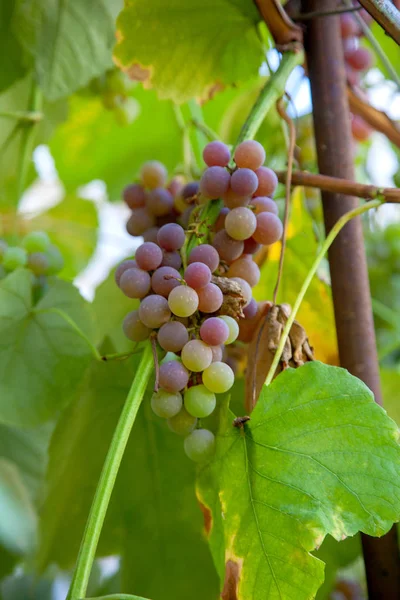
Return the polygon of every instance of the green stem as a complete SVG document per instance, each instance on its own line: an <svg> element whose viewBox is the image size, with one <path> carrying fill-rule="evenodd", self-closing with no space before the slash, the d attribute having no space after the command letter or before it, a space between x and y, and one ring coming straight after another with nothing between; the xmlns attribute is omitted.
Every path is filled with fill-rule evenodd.
<svg viewBox="0 0 400 600"><path fill-rule="evenodd" d="M268 80L262 90L242 128L239 136L236 145L247 139L253 139L267 114L277 100L283 96L288 77L297 66L302 64L304 59L304 55L302 51L290 51L283 54L282 59L278 68Z"/></svg>
<svg viewBox="0 0 400 600"><path fill-rule="evenodd" d="M104 360L102 356L96 347L86 335L69 315L62 310L54 307L39 309L33 309L32 313L39 314L44 314L48 313L52 314L56 314L62 318L65 322L69 324L72 329L76 332L78 336L82 338L87 344L91 350L95 359L98 360Z"/></svg>
<svg viewBox="0 0 400 600"><path fill-rule="evenodd" d="M265 383L267 386L271 383L283 352L285 343L304 297L321 262L331 245L343 227L352 219L373 208L376 208L382 204L382 200L373 200L344 214L334 225L326 238L302 286L294 304L292 311L287 321L280 339L279 344L270 368Z"/></svg>
<svg viewBox="0 0 400 600"><path fill-rule="evenodd" d="M206 141L203 145L203 146L207 143L212 141L219 140L220 138L216 132L209 127L209 126L202 122L200 122L196 119L194 117L191 121L191 123L196 130L197 132L201 132Z"/></svg>
<svg viewBox="0 0 400 600"><path fill-rule="evenodd" d="M34 146L35 133L37 122L36 120L25 123L21 139L19 168L17 182L17 202L19 203L25 188L27 176ZM29 112L34 113L41 110L42 100L42 96L40 88L37 85L35 81L33 81L32 86L30 102Z"/></svg>
<svg viewBox="0 0 400 600"><path fill-rule="evenodd" d="M0 111L0 118L8 118L23 122L33 123L37 123L43 119L43 114L40 112L35 112L13 111Z"/></svg>
<svg viewBox="0 0 400 600"><path fill-rule="evenodd" d="M116 593L118 594L114 594L103 596L92 598L88 598L85 600L149 600L142 597L134 596L136 595L124 594L120 594Z"/></svg>
<svg viewBox="0 0 400 600"><path fill-rule="evenodd" d="M110 445L94 497L83 536L67 600L77 600L85 597L88 582L98 543L112 492L128 439L153 369L153 361L151 348L149 342L145 348L123 408Z"/></svg>

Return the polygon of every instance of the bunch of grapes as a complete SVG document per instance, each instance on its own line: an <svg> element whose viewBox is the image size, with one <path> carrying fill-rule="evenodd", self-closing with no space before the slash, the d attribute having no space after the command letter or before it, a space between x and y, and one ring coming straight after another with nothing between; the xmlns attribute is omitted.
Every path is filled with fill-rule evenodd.
<svg viewBox="0 0 400 600"><path fill-rule="evenodd" d="M5 240L0 239L0 278L4 277L9 273L20 267L24 267L30 270L33 274L37 283L43 282L44 278L50 275L54 275L60 272L65 264L61 253L57 247L51 243L47 234L42 231L32 231L23 238L20 246L9 246Z"/></svg>
<svg viewBox="0 0 400 600"><path fill-rule="evenodd" d="M130 298L140 300L139 308L128 313L123 323L124 334L132 341L140 342L152 337L165 354L159 368L158 387L151 400L153 411L159 416L166 419L171 431L185 436L184 447L186 453L193 461L201 461L211 456L214 449L214 435L200 423L213 412L217 404L216 395L226 393L234 384L234 372L227 362L226 347L237 340L249 342L260 317L260 308L252 297L252 287L259 282L260 272L252 257L261 246L273 244L280 239L283 229L276 204L271 198L277 185L276 173L264 166L265 151L257 141L242 142L236 149L232 166L230 149L220 141L213 141L205 147L203 155L207 167L199 182L191 182L184 186L174 180L167 186L167 171L162 164L152 161L143 165L139 182L124 189L124 199L132 211L126 228L133 235L143 235L145 241L137 250L135 259L126 260L116 268L115 280L122 292ZM211 227L208 243L200 243L186 255L187 240L196 236L192 212L195 207L220 198L224 204L216 221Z"/></svg>

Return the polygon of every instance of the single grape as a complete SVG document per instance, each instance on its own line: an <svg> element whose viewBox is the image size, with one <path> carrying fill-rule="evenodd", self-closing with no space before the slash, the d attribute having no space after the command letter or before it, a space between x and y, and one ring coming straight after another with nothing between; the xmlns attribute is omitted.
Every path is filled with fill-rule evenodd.
<svg viewBox="0 0 400 600"><path fill-rule="evenodd" d="M230 180L230 174L225 168L218 166L212 166L205 170L200 180L199 188L201 193L207 198L214 199L222 197L228 189Z"/></svg>
<svg viewBox="0 0 400 600"><path fill-rule="evenodd" d="M123 193L123 199L129 208L131 209L144 207L146 203L146 193L144 189L141 185L137 184L130 184L124 188Z"/></svg>
<svg viewBox="0 0 400 600"><path fill-rule="evenodd" d="M159 246L152 242L145 242L139 246L136 252L135 259L139 268L146 271L155 270L161 264L163 257L162 251Z"/></svg>
<svg viewBox="0 0 400 600"><path fill-rule="evenodd" d="M227 216L225 222L225 227L226 231L230 237L236 240L244 240L250 238L253 234L256 228L257 224L256 218L253 212L249 208L243 207L238 207L238 208L231 210Z"/></svg>
<svg viewBox="0 0 400 600"><path fill-rule="evenodd" d="M224 229L216 233L213 240L213 246L217 251L221 259L228 263L233 261L240 257L243 252L244 246L243 241L235 240L229 236L225 229Z"/></svg>
<svg viewBox="0 0 400 600"><path fill-rule="evenodd" d="M258 181L258 185L255 191L255 196L265 196L269 197L273 196L277 186L278 182L277 176L274 171L267 167L261 165L255 172L257 176Z"/></svg>
<svg viewBox="0 0 400 600"><path fill-rule="evenodd" d="M138 264L137 266L136 260L132 259L128 259L119 264L115 271L114 275L115 281L118 287L119 287L121 277L123 273L127 270L131 268L137 268Z"/></svg>
<svg viewBox="0 0 400 600"><path fill-rule="evenodd" d="M210 415L214 411L216 404L215 394L208 390L204 385L200 384L200 385L193 386L187 389L184 394L184 405L188 413L198 418L204 418Z"/></svg>
<svg viewBox="0 0 400 600"><path fill-rule="evenodd" d="M255 172L247 168L239 168L232 174L231 179L231 188L233 192L242 197L247 196L251 196L256 190L258 186L258 180L257 176Z"/></svg>
<svg viewBox="0 0 400 600"><path fill-rule="evenodd" d="M183 406L179 413L172 417L168 419L167 424L171 431L179 435L187 435L193 431L197 423L197 418L189 414Z"/></svg>
<svg viewBox="0 0 400 600"><path fill-rule="evenodd" d="M22 248L16 247L8 247L4 253L3 260L3 266L6 271L12 271L20 267L24 267L27 263L28 256L26 250Z"/></svg>
<svg viewBox="0 0 400 600"><path fill-rule="evenodd" d="M161 389L154 393L151 399L151 407L154 413L159 417L167 419L173 417L179 413L182 408L183 403L181 394L179 392L171 393L165 390Z"/></svg>
<svg viewBox="0 0 400 600"><path fill-rule="evenodd" d="M261 248L261 244L260 244L253 239L253 237L250 238L244 241L243 255L252 255L256 253Z"/></svg>
<svg viewBox="0 0 400 600"><path fill-rule="evenodd" d="M223 196L224 206L230 209L234 209L241 206L245 206L249 204L250 200L250 196L240 196L233 191L230 186L227 191Z"/></svg>
<svg viewBox="0 0 400 600"><path fill-rule="evenodd" d="M206 286L198 290L197 289L198 299L198 308L201 312L208 313L212 313L217 311L221 308L223 301L223 296L222 292L218 286L212 283L211 283Z"/></svg>
<svg viewBox="0 0 400 600"><path fill-rule="evenodd" d="M207 345L219 347L220 345L225 343L229 336L229 329L227 324L223 320L218 317L210 317L203 322L200 328L200 337Z"/></svg>
<svg viewBox="0 0 400 600"><path fill-rule="evenodd" d="M279 212L278 206L275 201L268 197L262 196L258 196L251 199L251 204L254 208L255 214L259 214L263 212L270 212L278 216Z"/></svg>
<svg viewBox="0 0 400 600"><path fill-rule="evenodd" d="M144 232L143 235L144 242L152 242L156 244L158 244L157 235L158 235L159 227L155 226L154 226Z"/></svg>
<svg viewBox="0 0 400 600"><path fill-rule="evenodd" d="M202 380L207 389L215 393L225 393L231 388L234 382L234 374L232 369L226 363L220 362L214 362L202 372Z"/></svg>
<svg viewBox="0 0 400 600"><path fill-rule="evenodd" d="M167 171L165 167L161 162L153 160L148 162L144 163L141 169L141 180L144 186L151 189L164 186L167 180Z"/></svg>
<svg viewBox="0 0 400 600"><path fill-rule="evenodd" d="M173 268L177 271L182 265L182 260L179 252L177 251L168 252L165 250L163 250L163 259L161 265L162 267L167 266Z"/></svg>
<svg viewBox="0 0 400 600"><path fill-rule="evenodd" d="M213 359L212 357L212 362L218 362L222 360L223 356L223 348L220 346L210 346L210 347L212 351Z"/></svg>
<svg viewBox="0 0 400 600"><path fill-rule="evenodd" d="M169 293L168 302L169 306L173 314L179 317L188 317L195 313L198 307L199 303L198 295L195 290L187 286L181 285L175 288Z"/></svg>
<svg viewBox="0 0 400 600"><path fill-rule="evenodd" d="M125 336L129 339L135 342L140 342L145 340L150 336L151 330L142 323L140 319L138 310L135 310L128 313L125 318L122 325Z"/></svg>
<svg viewBox="0 0 400 600"><path fill-rule="evenodd" d="M157 269L153 274L151 278L151 286L153 291L157 294L168 298L170 291L181 284L180 280L181 278L180 273L174 268L165 266Z"/></svg>
<svg viewBox="0 0 400 600"><path fill-rule="evenodd" d="M212 352L208 345L206 345L202 340L191 340L185 344L182 350L181 357L183 363L188 370L195 372L201 372L211 364L212 358Z"/></svg>
<svg viewBox="0 0 400 600"><path fill-rule="evenodd" d="M226 167L230 160L230 151L228 147L223 143L219 141L212 141L206 145L203 151L203 159L209 168L210 167L215 166Z"/></svg>
<svg viewBox="0 0 400 600"><path fill-rule="evenodd" d="M368 124L360 117L357 115L353 115L351 126L352 134L355 140L362 142L367 140L371 134L372 130Z"/></svg>
<svg viewBox="0 0 400 600"><path fill-rule="evenodd" d="M252 287L258 284L260 279L260 270L257 264L252 260L252 256L248 254L243 254L240 258L233 262L231 264L226 274L228 278L234 277L238 277L244 280Z"/></svg>
<svg viewBox="0 0 400 600"><path fill-rule="evenodd" d="M163 296L157 295L150 295L142 300L139 309L139 316L142 322L149 328L158 328L169 320L171 315L167 300Z"/></svg>
<svg viewBox="0 0 400 600"><path fill-rule="evenodd" d="M186 184L183 188L181 193L183 198L186 199L190 199L197 195L199 188L199 183L195 181Z"/></svg>
<svg viewBox="0 0 400 600"><path fill-rule="evenodd" d="M155 217L145 208L137 208L133 209L130 217L126 225L127 232L133 236L138 236L142 235L145 231L149 229L155 225Z"/></svg>
<svg viewBox="0 0 400 600"><path fill-rule="evenodd" d="M215 436L211 431L204 429L196 429L186 437L184 441L184 449L187 456L192 460L199 463L210 459L213 455L215 451Z"/></svg>
<svg viewBox="0 0 400 600"><path fill-rule="evenodd" d="M210 283L212 275L210 270L208 266L203 263L199 262L196 262L189 264L184 273L184 278L187 284L194 289L197 290L204 287Z"/></svg>
<svg viewBox="0 0 400 600"><path fill-rule="evenodd" d="M41 252L34 252L30 254L29 253L27 261L27 266L34 274L38 276L46 274L48 270L49 266L49 260L45 253Z"/></svg>
<svg viewBox="0 0 400 600"><path fill-rule="evenodd" d="M123 272L120 278L119 286L122 292L129 298L144 298L150 290L151 284L151 280L150 276L146 271L136 268L130 268Z"/></svg>
<svg viewBox="0 0 400 600"><path fill-rule="evenodd" d="M183 390L187 386L189 379L189 373L181 362L173 360L160 365L159 372L159 383L162 389L174 393Z"/></svg>
<svg viewBox="0 0 400 600"><path fill-rule="evenodd" d="M257 223L257 228L252 237L258 242L264 245L270 245L276 242L281 238L283 231L283 226L278 216L271 213L264 212L256 215Z"/></svg>
<svg viewBox="0 0 400 600"><path fill-rule="evenodd" d="M28 253L39 252L46 252L50 245L50 241L49 237L46 232L40 231L32 231L25 235L22 241L22 246Z"/></svg>
<svg viewBox="0 0 400 600"><path fill-rule="evenodd" d="M242 292L243 297L245 300L245 306L248 306L252 298L252 291L250 286L248 282L242 278L238 277L232 277L230 278L233 282L234 281L240 285Z"/></svg>
<svg viewBox="0 0 400 600"><path fill-rule="evenodd" d="M195 262L200 262L206 264L213 273L218 267L220 259L219 255L216 249L212 246L208 244L201 244L193 249L190 254L188 261L189 265Z"/></svg>
<svg viewBox="0 0 400 600"><path fill-rule="evenodd" d="M158 242L161 248L169 252L178 250L184 245L185 239L185 232L183 228L179 225L175 223L170 223L161 227L158 233Z"/></svg>
<svg viewBox="0 0 400 600"><path fill-rule="evenodd" d="M340 26L341 34L342 38L347 38L357 36L359 32L359 27L353 16L347 13L340 15Z"/></svg>
<svg viewBox="0 0 400 600"><path fill-rule="evenodd" d="M174 177L168 184L167 189L171 194L174 197L179 194L180 194L183 188L183 178L178 176L179 177Z"/></svg>
<svg viewBox="0 0 400 600"><path fill-rule="evenodd" d="M155 215L157 217L168 215L172 209L173 205L173 197L171 193L167 190L161 187L157 187L149 192L147 200L146 205L151 214Z"/></svg>
<svg viewBox="0 0 400 600"><path fill-rule="evenodd" d="M373 63L373 59L372 55L369 50L365 48L359 47L345 53L345 58L347 62L354 70L359 71L363 71L370 68Z"/></svg>
<svg viewBox="0 0 400 600"><path fill-rule="evenodd" d="M238 323L231 317L226 315L222 315L218 318L220 318L225 321L225 322L228 326L229 330L229 336L224 345L228 345L232 343L237 339L239 332L239 328Z"/></svg>
<svg viewBox="0 0 400 600"><path fill-rule="evenodd" d="M50 245L46 252L47 257L49 262L49 266L47 271L47 275L55 275L59 273L64 267L64 259L60 250L55 245Z"/></svg>
<svg viewBox="0 0 400 600"><path fill-rule="evenodd" d="M248 168L255 171L258 168L264 163L266 155L263 146L258 142L254 140L246 140L238 145L234 154L234 159L237 166L241 168Z"/></svg>
<svg viewBox="0 0 400 600"><path fill-rule="evenodd" d="M159 329L157 337L158 342L162 349L171 352L180 352L189 339L189 335L186 327L181 323L177 321L171 321L166 323Z"/></svg>
<svg viewBox="0 0 400 600"><path fill-rule="evenodd" d="M258 311L258 305L255 299L253 298L252 298L249 304L243 309L243 313L246 319L251 319L255 317ZM240 323L239 326L240 328Z"/></svg>
<svg viewBox="0 0 400 600"><path fill-rule="evenodd" d="M225 226L225 222L226 216L229 212L229 208L225 207L223 207L220 212L218 217L214 225L214 230L217 232L224 228Z"/></svg>

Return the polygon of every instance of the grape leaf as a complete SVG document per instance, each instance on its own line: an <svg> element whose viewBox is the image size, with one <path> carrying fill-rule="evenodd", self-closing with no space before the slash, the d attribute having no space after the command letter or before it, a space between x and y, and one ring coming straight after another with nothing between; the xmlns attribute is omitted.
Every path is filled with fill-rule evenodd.
<svg viewBox="0 0 400 600"><path fill-rule="evenodd" d="M372 394L362 382L341 369L313 361L296 370L288 369L263 391L248 423L243 430L232 427L232 413L223 419L217 442L217 453L214 461L200 471L198 489L199 499L212 513L210 544L222 581L226 562L228 575L236 570L236 599L269 600L307 600L313 597L323 580L323 563L308 553L319 545L328 533L338 540L361 531L374 536L382 536L400 516L400 452L397 426L374 401Z"/></svg>
<svg viewBox="0 0 400 600"><path fill-rule="evenodd" d="M12 20L16 4L16 0L0 0L0 56L8 58L2 62L2 67L0 71L0 92L5 90L24 75L26 69L23 63L22 49L12 29Z"/></svg>
<svg viewBox="0 0 400 600"><path fill-rule="evenodd" d="M115 61L132 76L153 86L162 98L170 98L177 102L183 102L193 97L206 97L212 88L241 83L256 75L263 59L263 45L256 27L260 19L256 6L246 0L193 0L189 3L185 0L171 0L166 11L164 0L126 0L124 8L117 20L117 34L118 42L114 52Z"/></svg>
<svg viewBox="0 0 400 600"><path fill-rule="evenodd" d="M54 279L49 286L49 290L34 307L32 302L31 281L32 274L28 270L20 269L6 277L0 284L0 422L20 426L34 426L49 419L68 403L75 388L79 384L90 361L91 351L87 343L60 314L51 313L52 308L63 311L82 329L90 335L91 320L87 304L72 285L64 281Z"/></svg>
<svg viewBox="0 0 400 600"><path fill-rule="evenodd" d="M157 600L217 599L217 579L207 545L202 536L202 516L197 504L194 491L195 469L183 453L183 440L169 431L164 422L152 415L147 394L137 417L116 482L98 550L99 555L121 554L122 563L122 592L135 593ZM89 376L78 397L63 414L55 430L50 449L50 460L47 479L47 493L41 514L41 542L38 558L40 569L54 561L63 567L71 567L74 563L101 468L119 415L139 359L136 356L128 368L125 362L115 361L93 363ZM109 352L113 349L106 347L101 350Z"/></svg>
<svg viewBox="0 0 400 600"><path fill-rule="evenodd" d="M45 96L50 100L55 100L68 95L88 83L90 79L101 74L112 65L111 52L114 41L114 20L104 1L94 0L67 0L55 3L51 0L21 0L15 19L16 29L21 43L31 56L38 81Z"/></svg>

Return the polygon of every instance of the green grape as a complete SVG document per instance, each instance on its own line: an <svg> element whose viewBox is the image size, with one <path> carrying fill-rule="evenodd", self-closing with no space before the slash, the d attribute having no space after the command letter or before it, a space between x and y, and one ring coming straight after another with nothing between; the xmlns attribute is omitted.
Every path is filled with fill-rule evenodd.
<svg viewBox="0 0 400 600"><path fill-rule="evenodd" d="M184 407L176 415L168 419L167 423L171 431L179 435L187 435L192 432L195 427L197 422L197 418L189 414Z"/></svg>
<svg viewBox="0 0 400 600"><path fill-rule="evenodd" d="M209 416L214 411L216 404L215 394L208 390L204 385L200 384L200 385L189 387L184 394L184 404L187 411L190 414L195 417L202 418Z"/></svg>
<svg viewBox="0 0 400 600"><path fill-rule="evenodd" d="M233 343L237 338L239 334L239 326L238 324L232 317L224 315L220 315L219 318L223 319L228 326L229 328L229 336L225 343L225 345L227 345Z"/></svg>
<svg viewBox="0 0 400 600"><path fill-rule="evenodd" d="M20 267L24 267L26 265L28 256L26 250L18 247L9 247L5 252L3 258L3 265L6 271L12 271Z"/></svg>
<svg viewBox="0 0 400 600"><path fill-rule="evenodd" d="M173 314L179 317L188 317L195 313L198 307L199 301L196 291L188 286L181 285L172 289L168 297L168 304Z"/></svg>
<svg viewBox="0 0 400 600"><path fill-rule="evenodd" d="M184 443L184 448L185 452L190 459L196 462L202 462L212 457L215 450L215 436L211 431L204 429L196 429L185 438Z"/></svg>
<svg viewBox="0 0 400 600"><path fill-rule="evenodd" d="M201 372L211 364L212 360L212 351L210 347L201 340L191 340L184 345L181 353L182 361L186 368L194 372Z"/></svg>
<svg viewBox="0 0 400 600"><path fill-rule="evenodd" d="M231 388L234 382L234 374L231 368L228 364L221 362L213 362L210 366L205 369L202 375L203 384L211 391L215 393L225 393Z"/></svg>
<svg viewBox="0 0 400 600"><path fill-rule="evenodd" d="M179 392L173 393L168 392L162 389L161 388L158 392L154 393L151 399L151 406L154 413L158 416L162 418L170 418L178 414L182 407L182 397Z"/></svg>
<svg viewBox="0 0 400 600"><path fill-rule="evenodd" d="M50 246L50 240L46 232L40 231L29 232L22 240L22 245L29 253L40 252L46 252Z"/></svg>
<svg viewBox="0 0 400 600"><path fill-rule="evenodd" d="M54 275L60 272L64 267L64 260L62 255L59 249L55 245L50 245L46 252L46 255L49 261L49 267L47 271L47 275Z"/></svg>

